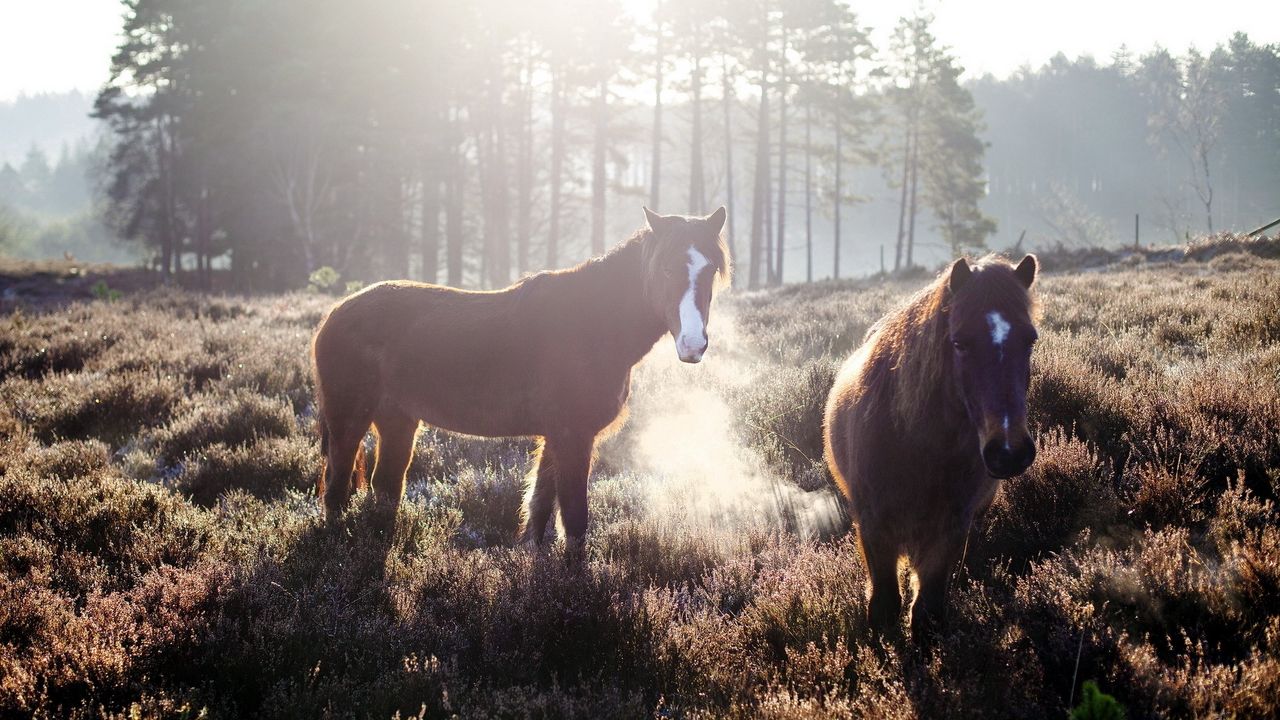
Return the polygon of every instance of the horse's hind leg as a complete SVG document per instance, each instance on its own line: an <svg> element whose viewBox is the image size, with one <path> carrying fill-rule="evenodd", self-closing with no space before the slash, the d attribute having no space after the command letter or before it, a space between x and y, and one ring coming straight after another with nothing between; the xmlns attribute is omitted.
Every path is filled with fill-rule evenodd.
<svg viewBox="0 0 1280 720"><path fill-rule="evenodd" d="M859 545L867 568L870 591L867 612L867 620L872 629L878 632L889 632L897 630L900 623L902 604L898 578L899 548L893 543L888 541L872 529L859 527Z"/></svg>
<svg viewBox="0 0 1280 720"><path fill-rule="evenodd" d="M400 413L380 412L374 421L378 437L377 458L371 481L377 502L393 509L397 507L404 493L406 473L412 459L415 438L419 423L416 419Z"/></svg>
<svg viewBox="0 0 1280 720"><path fill-rule="evenodd" d="M587 486L592 460L594 436L547 439L547 449L554 453L556 492L561 522L567 542L572 546L579 546L585 537L588 520Z"/></svg>
<svg viewBox="0 0 1280 720"><path fill-rule="evenodd" d="M326 421L329 428L328 453L326 458L324 504L326 517L330 519L337 518L348 505L354 490L354 475L356 467L356 459L369 424L366 419L362 424L358 421L341 422L330 419Z"/></svg>
<svg viewBox="0 0 1280 720"><path fill-rule="evenodd" d="M538 462L535 470L527 480L528 487L526 491L522 513L523 523L520 532L520 542L525 543L533 542L539 546L543 543L547 524L554 508L556 496L556 471L554 454L544 441L538 451Z"/></svg>

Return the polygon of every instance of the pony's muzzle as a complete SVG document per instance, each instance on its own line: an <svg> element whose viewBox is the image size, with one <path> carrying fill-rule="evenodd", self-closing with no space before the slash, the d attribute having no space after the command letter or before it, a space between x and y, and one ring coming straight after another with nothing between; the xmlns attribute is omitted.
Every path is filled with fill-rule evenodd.
<svg viewBox="0 0 1280 720"><path fill-rule="evenodd" d="M1012 446L1000 438L990 440L985 445L982 452L983 461L989 473L994 477L1001 479L1007 479L1019 475L1028 469L1034 461L1036 454L1035 444L1029 437L1025 437Z"/></svg>
<svg viewBox="0 0 1280 720"><path fill-rule="evenodd" d="M705 333L699 336L689 337L681 334L676 341L676 349L680 360L687 363L696 363L700 362L708 346L708 339Z"/></svg>

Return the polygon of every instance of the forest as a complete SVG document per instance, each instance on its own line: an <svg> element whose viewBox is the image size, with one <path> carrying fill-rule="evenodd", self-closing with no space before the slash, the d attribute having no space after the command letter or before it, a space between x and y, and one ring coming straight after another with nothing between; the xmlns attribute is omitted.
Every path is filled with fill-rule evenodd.
<svg viewBox="0 0 1280 720"><path fill-rule="evenodd" d="M321 267L357 282L403 276L471 287L499 287L528 272L576 263L604 250L639 227L644 203L663 212L697 213L725 203L731 210L727 233L745 287L893 271L983 249L1079 247L1186 240L1192 233L1250 229L1275 216L1280 177L1280 50L1237 34L1212 49L1153 49L1136 55L1121 47L1108 59L1056 57L1041 68L965 80L958 59L935 38L927 12L902 18L878 47L853 7L836 0L655 3L646 8L614 2L443 3L388 0L372 11L344 3L289 0L209 5L188 0L130 0L110 81L98 95L93 113L109 127L109 146L93 174L108 224L165 275L187 275L190 286L210 287L215 269L226 270L231 286L242 290L299 288Z"/></svg>

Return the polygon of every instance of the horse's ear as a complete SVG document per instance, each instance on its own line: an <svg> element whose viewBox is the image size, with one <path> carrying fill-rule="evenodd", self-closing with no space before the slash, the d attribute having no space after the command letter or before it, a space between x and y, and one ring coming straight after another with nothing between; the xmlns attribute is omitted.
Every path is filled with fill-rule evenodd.
<svg viewBox="0 0 1280 720"><path fill-rule="evenodd" d="M711 225L715 233L719 234L724 225L727 215L726 207L722 206L705 218Z"/></svg>
<svg viewBox="0 0 1280 720"><path fill-rule="evenodd" d="M971 277L972 273L970 266L965 258L960 258L954 262L951 268L949 278L949 286L950 290L953 294L958 292L968 281Z"/></svg>
<svg viewBox="0 0 1280 720"><path fill-rule="evenodd" d="M1030 289L1036 278L1038 270L1038 262L1036 257L1031 254L1027 254L1020 262L1015 269L1015 274L1024 287Z"/></svg>
<svg viewBox="0 0 1280 720"><path fill-rule="evenodd" d="M654 212L646 207L642 207L646 218L646 221L650 229L656 232L662 224L664 219L662 216Z"/></svg>

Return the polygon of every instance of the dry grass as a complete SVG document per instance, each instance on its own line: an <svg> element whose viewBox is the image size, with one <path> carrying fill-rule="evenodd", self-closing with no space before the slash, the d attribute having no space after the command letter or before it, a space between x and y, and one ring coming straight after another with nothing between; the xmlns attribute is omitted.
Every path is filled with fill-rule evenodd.
<svg viewBox="0 0 1280 720"><path fill-rule="evenodd" d="M631 422L603 447L592 491L593 534L581 564L511 546L530 443L422 433L405 504L392 523L363 501L335 526L324 527L309 492L318 464L306 355L307 339L326 302L314 296L215 298L159 291L0 318L0 716L73 717L443 717L1042 717L1061 714L1090 678L1125 705L1130 718L1181 716L1264 717L1280 714L1280 516L1280 261L1220 241L1178 263L1130 262L1124 268L1043 278L1044 315L1031 396L1042 451L1032 472L1008 485L971 537L967 564L953 587L951 626L931 650L874 639L864 625L863 573L855 546L832 511L817 422L834 367L876 318L921 282L816 285L727 298L712 315L713 353L699 368L679 367L663 345L637 374ZM664 458L672 431L707 456Z"/></svg>

